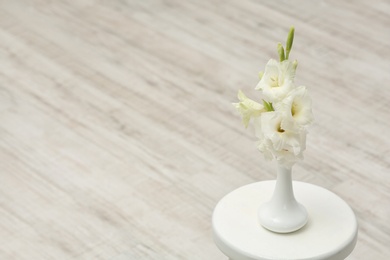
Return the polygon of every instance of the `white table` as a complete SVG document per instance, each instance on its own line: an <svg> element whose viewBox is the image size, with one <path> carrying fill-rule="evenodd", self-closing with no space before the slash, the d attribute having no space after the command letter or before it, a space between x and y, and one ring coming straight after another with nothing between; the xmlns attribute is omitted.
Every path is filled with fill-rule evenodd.
<svg viewBox="0 0 390 260"><path fill-rule="evenodd" d="M264 181L247 185L234 190L219 201L213 213L213 230L215 243L221 251L231 259L238 260L269 259L326 259L337 260L344 259L352 252L356 243L358 230L357 221L354 213L346 202L332 192L318 186L301 182L293 182L294 191L296 199L306 207L309 215L309 221L303 228L293 233L283 234L274 233L265 229L258 223L257 212L259 205L270 199L275 185L275 181Z"/></svg>

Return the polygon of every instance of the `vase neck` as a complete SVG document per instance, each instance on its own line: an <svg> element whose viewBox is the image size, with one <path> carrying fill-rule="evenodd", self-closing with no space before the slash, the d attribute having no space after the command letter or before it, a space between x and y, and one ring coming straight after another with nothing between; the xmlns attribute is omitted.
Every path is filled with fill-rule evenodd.
<svg viewBox="0 0 390 260"><path fill-rule="evenodd" d="M295 200L293 192L292 179L292 167L290 166L285 166L278 162L277 167L277 174L275 190L273 196L274 199L286 199L290 200L293 199Z"/></svg>
<svg viewBox="0 0 390 260"><path fill-rule="evenodd" d="M285 181L288 182L292 182L292 167L281 165L283 164L278 163L277 166L277 180Z"/></svg>

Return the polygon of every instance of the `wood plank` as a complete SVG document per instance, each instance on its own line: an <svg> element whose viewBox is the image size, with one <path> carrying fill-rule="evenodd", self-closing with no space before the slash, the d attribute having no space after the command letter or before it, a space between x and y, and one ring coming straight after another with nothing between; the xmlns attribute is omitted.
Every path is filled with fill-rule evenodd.
<svg viewBox="0 0 390 260"><path fill-rule="evenodd" d="M283 41L290 25L296 25L296 36L292 57L298 59L297 83L308 86L313 99L316 122L310 129L304 161L297 164L294 170L294 179L322 186L338 194L352 206L359 220L359 237L357 247L348 259L389 259L390 229L388 222L390 215L390 140L386 135L390 122L390 59L390 2L382 0L371 2L351 1L191 1L161 0L100 2L92 0L65 2L19 0L0 2L0 259L227 259L213 244L211 233L211 217L214 206L229 191L246 184L276 177L274 164L264 160L256 148L252 128L244 129L231 103L236 101L237 90L242 89L252 98L260 97L253 89L257 82L257 74L271 57L276 58L275 46L278 41Z"/></svg>

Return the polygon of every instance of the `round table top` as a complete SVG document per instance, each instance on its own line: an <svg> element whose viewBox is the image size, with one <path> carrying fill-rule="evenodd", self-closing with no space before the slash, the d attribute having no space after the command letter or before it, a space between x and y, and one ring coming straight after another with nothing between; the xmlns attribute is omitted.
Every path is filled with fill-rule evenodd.
<svg viewBox="0 0 390 260"><path fill-rule="evenodd" d="M358 227L356 218L354 213L347 203L335 194L321 187L301 182L293 182L294 193L297 200L306 207L309 215L308 223L298 231L285 234L274 233L262 227L258 222L257 212L260 205L270 200L275 186L275 181L264 181L247 185L234 190L219 201L213 213L213 230L215 242L221 251L230 258L236 260L271 259L324 259L335 260L344 259L352 252L356 243Z"/></svg>

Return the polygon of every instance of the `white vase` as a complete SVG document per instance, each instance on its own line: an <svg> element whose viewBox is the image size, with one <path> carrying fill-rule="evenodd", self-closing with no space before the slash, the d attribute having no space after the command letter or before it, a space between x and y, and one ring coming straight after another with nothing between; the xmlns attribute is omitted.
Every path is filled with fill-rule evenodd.
<svg viewBox="0 0 390 260"><path fill-rule="evenodd" d="M259 222L262 226L271 231L279 233L289 233L297 230L303 227L307 223L308 215L304 206L296 201L293 190L292 179L292 167L285 166L278 162L277 167L277 177L274 191L270 201L260 206L258 213Z"/></svg>

